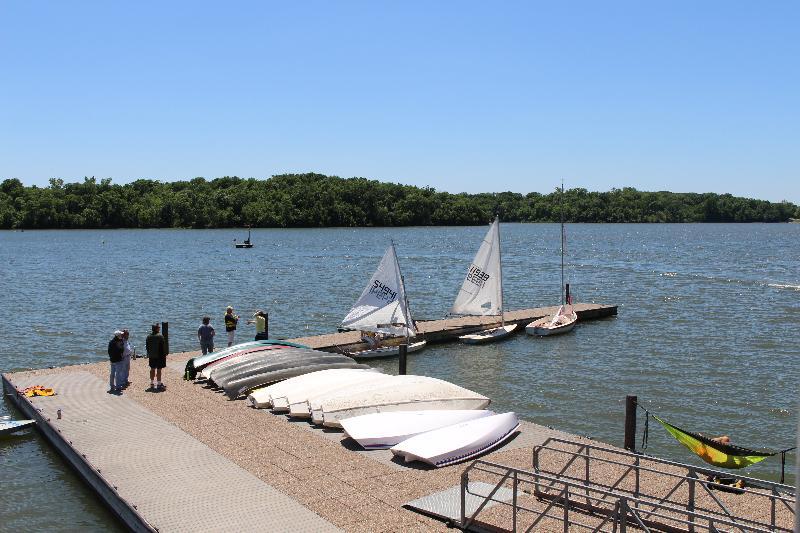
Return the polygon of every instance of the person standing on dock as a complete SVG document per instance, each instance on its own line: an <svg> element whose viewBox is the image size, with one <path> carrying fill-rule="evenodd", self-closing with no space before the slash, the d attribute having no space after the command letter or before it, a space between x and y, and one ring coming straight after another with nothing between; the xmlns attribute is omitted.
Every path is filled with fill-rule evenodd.
<svg viewBox="0 0 800 533"><path fill-rule="evenodd" d="M114 332L114 337L109 341L108 348L108 352L110 363L109 389L107 392L111 394L120 394L122 383L121 377L122 371L122 363L124 348L123 335L122 331L118 330Z"/></svg>
<svg viewBox="0 0 800 533"><path fill-rule="evenodd" d="M151 390L156 391L165 390L165 386L161 381L161 371L166 365L166 345L164 337L160 333L160 328L158 324L152 324L152 333L146 338L146 348L148 356L150 369Z"/></svg>
<svg viewBox="0 0 800 533"><path fill-rule="evenodd" d="M233 314L233 307L228 305L224 319L226 332L228 337L228 342L227 346L229 347L233 345L235 341L235 332L239 317Z"/></svg>
<svg viewBox="0 0 800 533"><path fill-rule="evenodd" d="M203 355L214 351L214 342L215 330L210 324L210 317L206 316L202 320L202 324L198 329L197 334L201 349Z"/></svg>
<svg viewBox="0 0 800 533"><path fill-rule="evenodd" d="M123 389L128 387L130 384L129 378L130 366L133 350L129 340L130 335L128 329L122 329L122 336L124 348L122 358L121 385Z"/></svg>
<svg viewBox="0 0 800 533"><path fill-rule="evenodd" d="M254 314L252 320L248 320L247 323L256 325L256 331L255 340L268 340L268 334L266 330L268 317L267 313L261 310L257 310Z"/></svg>

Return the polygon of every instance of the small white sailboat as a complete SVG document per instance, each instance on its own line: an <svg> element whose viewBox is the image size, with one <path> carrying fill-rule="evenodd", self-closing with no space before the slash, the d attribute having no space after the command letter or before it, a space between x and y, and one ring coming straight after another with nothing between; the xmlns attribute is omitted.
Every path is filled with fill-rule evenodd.
<svg viewBox="0 0 800 533"><path fill-rule="evenodd" d="M494 412L486 410L429 410L425 411L406 411L374 413L340 420L342 427L348 436L359 443L364 449L378 449L389 448L416 435L437 429L488 416L494 415Z"/></svg>
<svg viewBox="0 0 800 533"><path fill-rule="evenodd" d="M510 324L506 325L504 320L502 274L499 227L499 217L496 217L483 240L480 247L467 272L466 276L450 312L457 315L494 316L499 315L501 319L501 326L484 330L479 332L460 336L461 341L470 344L478 344L496 341L507 337L516 330L518 324Z"/></svg>
<svg viewBox="0 0 800 533"><path fill-rule="evenodd" d="M564 271L565 237L563 210L563 200L564 188L562 182L561 193L561 279L560 293L561 305L555 314L551 316L547 316L530 323L526 327L526 332L531 335L542 336L549 336L566 333L573 329L577 321L577 315L572 305L571 297L567 294L565 295Z"/></svg>
<svg viewBox="0 0 800 533"><path fill-rule="evenodd" d="M369 333L366 338L372 346L367 349L348 354L356 358L385 357L399 353L399 343L393 344L383 351L379 340L384 336L404 337L409 351L416 351L425 346L425 340L419 341L412 344L409 339L418 335L409 308L405 288L393 242L385 253L376 271L353 307L344 319L341 326L343 329L358 330Z"/></svg>
<svg viewBox="0 0 800 533"><path fill-rule="evenodd" d="M403 457L406 462L421 461L436 467L440 467L467 460L500 445L513 435L520 425L514 412L508 412L469 421L420 434L410 438L392 447L391 450L394 455Z"/></svg>

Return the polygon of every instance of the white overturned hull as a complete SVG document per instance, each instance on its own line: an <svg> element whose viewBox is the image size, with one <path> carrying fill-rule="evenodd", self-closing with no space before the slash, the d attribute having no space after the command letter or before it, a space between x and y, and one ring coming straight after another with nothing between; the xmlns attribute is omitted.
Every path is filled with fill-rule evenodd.
<svg viewBox="0 0 800 533"><path fill-rule="evenodd" d="M557 322L553 323L553 318L550 316L540 319L531 323L526 326L526 333L538 336L551 336L566 333L572 330L577 322L577 314L574 312L567 315L562 315Z"/></svg>
<svg viewBox="0 0 800 533"><path fill-rule="evenodd" d="M406 462L419 461L438 467L465 461L499 446L512 436L519 427L519 422L514 412L510 412L477 419L431 431L412 437L392 447L391 450L394 455L402 457Z"/></svg>
<svg viewBox="0 0 800 533"><path fill-rule="evenodd" d="M494 415L494 412L485 410L428 410L426 411L406 411L377 413L354 417L341 420L342 427L347 435L356 441L365 449L380 449L389 448L416 435L437 429L488 416Z"/></svg>
<svg viewBox="0 0 800 533"><path fill-rule="evenodd" d="M323 400L318 409L312 409L312 422L329 427L341 427L340 420L351 417L374 413L384 412L418 410L478 410L486 408L490 402L489 398L472 391L445 381L424 376L396 376L381 387L359 393L347 393Z"/></svg>
<svg viewBox="0 0 800 533"><path fill-rule="evenodd" d="M11 433L22 430L28 427L35 425L36 422L33 420L11 420L10 417L0 417L0 435L10 434Z"/></svg>
<svg viewBox="0 0 800 533"><path fill-rule="evenodd" d="M508 337L515 332L518 326L516 323L507 325L482 331L476 333L459 336L459 340L467 344L481 344L499 341Z"/></svg>
<svg viewBox="0 0 800 533"><path fill-rule="evenodd" d="M400 345L393 345L391 346L386 346L374 349L356 352L352 352L348 355L356 359L371 359L397 356L399 355ZM425 347L426 343L425 340L409 344L407 348L407 353L411 353L419 351Z"/></svg>
<svg viewBox="0 0 800 533"><path fill-rule="evenodd" d="M302 375L265 387L252 391L248 398L249 403L256 408L272 408L276 400L285 404L288 411L287 395L306 394L312 394L317 390L330 384L342 385L370 378L367 374L377 374L376 369L328 369Z"/></svg>
<svg viewBox="0 0 800 533"><path fill-rule="evenodd" d="M329 398L347 394L353 395L360 394L366 391L372 390L383 387L397 376L382 374L376 374L358 383L328 384L324 387L321 387L312 394L306 395L294 395L287 397L288 411L289 416L297 418L311 418L312 409L319 409L322 402ZM282 409L282 405L274 406L274 410Z"/></svg>

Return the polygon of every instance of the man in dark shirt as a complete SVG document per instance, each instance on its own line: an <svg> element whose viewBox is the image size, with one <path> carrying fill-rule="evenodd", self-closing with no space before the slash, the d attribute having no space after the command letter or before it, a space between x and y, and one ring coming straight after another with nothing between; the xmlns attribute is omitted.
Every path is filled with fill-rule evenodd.
<svg viewBox="0 0 800 533"><path fill-rule="evenodd" d="M198 329L197 333L201 348L202 354L205 355L210 352L214 352L214 342L215 330L210 324L210 317L206 316L202 320L202 324Z"/></svg>
<svg viewBox="0 0 800 533"><path fill-rule="evenodd" d="M123 335L122 331L114 331L114 337L109 341L108 348L108 353L110 361L110 365L109 388L108 393L113 394L120 394L124 383L121 382L122 376L122 365L124 346Z"/></svg>
<svg viewBox="0 0 800 533"><path fill-rule="evenodd" d="M166 365L166 345L164 337L160 333L160 328L158 324L152 324L152 332L146 339L146 350L148 355L150 370L151 390L156 391L167 389L161 381L161 371Z"/></svg>

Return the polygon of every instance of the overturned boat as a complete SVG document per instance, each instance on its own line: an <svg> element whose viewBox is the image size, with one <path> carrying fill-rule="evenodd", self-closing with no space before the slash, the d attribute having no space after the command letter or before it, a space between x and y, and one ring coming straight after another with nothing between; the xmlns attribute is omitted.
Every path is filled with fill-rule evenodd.
<svg viewBox="0 0 800 533"><path fill-rule="evenodd" d="M357 382L328 383L309 394L298 393L287 396L286 401L289 416L297 418L310 418L313 408L319 409L322 401L328 398L344 394L354 394L382 387L396 376L376 373ZM273 410L280 412L284 411L282 402L276 400Z"/></svg>
<svg viewBox="0 0 800 533"><path fill-rule="evenodd" d="M380 387L358 393L350 391L322 399L318 408L312 407L312 422L329 427L341 427L341 419L378 412L415 410L484 409L490 403L490 399L480 394L443 380L424 376L401 375L395 376Z"/></svg>
<svg viewBox="0 0 800 533"><path fill-rule="evenodd" d="M494 415L494 412L486 410L426 410L424 411L407 411L374 413L341 420L341 425L347 435L366 449L378 449L389 448L409 438L422 433L476 419Z"/></svg>
<svg viewBox="0 0 800 533"><path fill-rule="evenodd" d="M392 447L391 450L394 455L402 457L406 462L419 461L438 467L445 466L470 459L499 446L511 437L518 430L519 422L514 412L499 414L480 418L416 435Z"/></svg>
<svg viewBox="0 0 800 533"><path fill-rule="evenodd" d="M346 385L352 382L370 378L370 374L376 374L378 369L351 369L335 369L323 370L302 375L268 386L254 390L248 395L248 401L255 408L275 408L276 401L281 405L285 405L285 410L288 410L287 396L297 394L311 394L330 383L336 386Z"/></svg>
<svg viewBox="0 0 800 533"><path fill-rule="evenodd" d="M187 361L185 370L186 370L185 378L190 379L195 379L198 373L207 366L213 363L236 353L253 347L273 345L300 347L306 347L301 345L282 341L264 340L253 341L242 343L203 355L197 356Z"/></svg>
<svg viewBox="0 0 800 533"><path fill-rule="evenodd" d="M229 376L221 386L229 398L234 399L254 389L287 379L317 371L332 369L369 369L367 365L360 364L346 356L310 350L302 350L307 353L295 358L282 357L271 360L266 360L256 366L248 366L242 374Z"/></svg>

